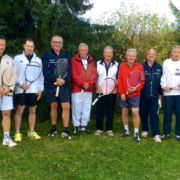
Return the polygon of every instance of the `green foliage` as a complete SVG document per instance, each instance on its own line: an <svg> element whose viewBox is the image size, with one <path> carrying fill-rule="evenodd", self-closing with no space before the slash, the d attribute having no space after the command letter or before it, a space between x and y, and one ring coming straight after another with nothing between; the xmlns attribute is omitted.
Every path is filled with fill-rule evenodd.
<svg viewBox="0 0 180 180"><path fill-rule="evenodd" d="M178 10L176 6L171 2L173 1L170 1L169 4L170 7L172 12L175 17L176 25L176 29L177 39L180 44L180 35L179 37L180 33L180 10Z"/></svg>
<svg viewBox="0 0 180 180"><path fill-rule="evenodd" d="M88 44L92 53L97 57L102 53L102 47L106 42L107 37L110 38L109 34L112 34L111 27L104 25L102 26L94 24L90 24L89 20L79 17L94 6L92 5L89 0L51 0L16 0L4 1L4 0L0 2L1 21L0 22L0 34L5 35L10 42L8 45L8 52L13 55L18 53L21 49L23 40L28 37L32 37L35 41L36 51L39 56L50 48L50 41L52 36L56 34L61 35L64 39L65 44L64 45L65 50L74 56L77 51L78 45L83 42Z"/></svg>
<svg viewBox="0 0 180 180"><path fill-rule="evenodd" d="M108 20L107 18L100 19L102 24L109 24L115 26L115 30L109 43L114 47L116 58L124 61L124 57L127 49L130 48L136 48L138 52L138 59L141 63L146 57L146 51L151 48L157 49L158 53L158 60L161 64L164 59L169 58L172 46L177 44L177 37L176 28L174 23L168 21L165 16L159 16L156 14L152 14L147 11L140 11L136 6L132 5L128 8L124 3L120 3L120 8L113 12L110 12Z"/></svg>

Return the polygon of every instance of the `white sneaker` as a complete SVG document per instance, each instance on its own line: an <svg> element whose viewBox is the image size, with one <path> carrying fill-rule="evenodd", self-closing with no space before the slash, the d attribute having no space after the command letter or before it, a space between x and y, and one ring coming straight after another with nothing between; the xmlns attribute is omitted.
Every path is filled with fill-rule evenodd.
<svg viewBox="0 0 180 180"><path fill-rule="evenodd" d="M141 135L143 137L147 137L148 136L148 132L144 131L143 131Z"/></svg>
<svg viewBox="0 0 180 180"><path fill-rule="evenodd" d="M107 131L105 132L110 136L114 136L114 134L112 130Z"/></svg>
<svg viewBox="0 0 180 180"><path fill-rule="evenodd" d="M161 142L160 136L158 135L157 135L153 137L154 141L157 142Z"/></svg>
<svg viewBox="0 0 180 180"><path fill-rule="evenodd" d="M7 146L12 147L17 146L17 142L16 144L9 136L9 138L3 139L3 145L9 145Z"/></svg>
<svg viewBox="0 0 180 180"><path fill-rule="evenodd" d="M97 130L94 135L99 136L104 132L100 130Z"/></svg>

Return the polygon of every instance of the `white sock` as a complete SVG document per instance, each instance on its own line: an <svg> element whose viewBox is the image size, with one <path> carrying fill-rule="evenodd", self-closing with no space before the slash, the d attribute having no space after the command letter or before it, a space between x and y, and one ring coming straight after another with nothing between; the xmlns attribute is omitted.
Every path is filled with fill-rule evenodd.
<svg viewBox="0 0 180 180"><path fill-rule="evenodd" d="M4 132L4 139L9 138L9 132Z"/></svg>
<svg viewBox="0 0 180 180"><path fill-rule="evenodd" d="M124 125L124 129L128 132L129 132L129 128L128 125Z"/></svg>
<svg viewBox="0 0 180 180"><path fill-rule="evenodd" d="M138 133L139 131L139 129L138 128L134 128L134 134Z"/></svg>

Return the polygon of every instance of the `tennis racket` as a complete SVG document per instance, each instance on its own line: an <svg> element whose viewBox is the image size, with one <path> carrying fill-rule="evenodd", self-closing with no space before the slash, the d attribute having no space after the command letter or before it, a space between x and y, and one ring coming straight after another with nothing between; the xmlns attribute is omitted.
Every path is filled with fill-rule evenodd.
<svg viewBox="0 0 180 180"><path fill-rule="evenodd" d="M26 66L24 73L26 84L30 85L29 86L34 82L40 77L42 72L42 68L41 64L40 64L37 62L33 61L28 64ZM23 97L26 91L25 89L23 92L22 98Z"/></svg>
<svg viewBox="0 0 180 180"><path fill-rule="evenodd" d="M169 87L170 90L180 90L180 84L178 84L178 85L173 87ZM164 90L163 89L163 91L164 91Z"/></svg>
<svg viewBox="0 0 180 180"><path fill-rule="evenodd" d="M59 77L59 78L63 78L67 75L68 71L67 71L69 66L67 60L65 59L60 59L56 62L54 71L55 75ZM55 96L58 97L60 88L60 86L57 86L56 91L56 92ZM56 85L57 83L58 82L53 83Z"/></svg>
<svg viewBox="0 0 180 180"><path fill-rule="evenodd" d="M145 76L144 76L143 72L142 72L139 70L136 70L132 71L129 75L127 79L127 84L128 88L130 88L134 89L141 85L141 83L145 80ZM126 93L127 94L129 94L128 89Z"/></svg>
<svg viewBox="0 0 180 180"><path fill-rule="evenodd" d="M180 90L180 73L178 68L176 69L175 69L171 72L170 73L173 77L173 78L177 80L178 84L177 85L173 87L169 87L170 90ZM163 90L164 92L164 89Z"/></svg>
<svg viewBox="0 0 180 180"><path fill-rule="evenodd" d="M93 101L92 105L95 105L97 101L98 101L100 97L111 94L115 89L116 87L116 81L113 79L108 77L104 79L100 86L102 90L102 93L99 93L98 97Z"/></svg>
<svg viewBox="0 0 180 180"><path fill-rule="evenodd" d="M83 65L82 68L80 75L80 76L83 80L87 82L88 81L93 79L95 74L95 67L93 65L89 64L90 65L87 64L85 65ZM82 88L79 96L79 99L82 99L83 98L84 88Z"/></svg>
<svg viewBox="0 0 180 180"><path fill-rule="evenodd" d="M20 69L18 68L14 65L8 67L3 71L2 76L2 84L7 87L9 88L15 85L17 81L17 79L21 77L22 75L22 71L18 70Z"/></svg>

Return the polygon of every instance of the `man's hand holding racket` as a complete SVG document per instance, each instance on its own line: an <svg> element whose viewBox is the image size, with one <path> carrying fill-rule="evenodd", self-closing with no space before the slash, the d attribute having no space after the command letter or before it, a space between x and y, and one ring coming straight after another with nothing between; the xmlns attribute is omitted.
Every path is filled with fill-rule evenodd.
<svg viewBox="0 0 180 180"><path fill-rule="evenodd" d="M65 80L61 78L57 78L55 83L54 84L54 85L59 86L61 86L65 84Z"/></svg>
<svg viewBox="0 0 180 180"><path fill-rule="evenodd" d="M82 69L80 75L80 79L81 79L86 82L86 83L82 85L82 87L79 98L82 99L83 97L84 89L87 89L85 90L89 89L90 85L89 84L88 85L89 81L93 80L95 75L95 71L96 71L94 66L92 65L91 65L86 64L82 66Z"/></svg>
<svg viewBox="0 0 180 180"><path fill-rule="evenodd" d="M28 84L24 83L21 85L21 89L22 87L25 91L26 90L30 87Z"/></svg>
<svg viewBox="0 0 180 180"><path fill-rule="evenodd" d="M132 88L128 87L128 93L131 93L136 91L136 88Z"/></svg>
<svg viewBox="0 0 180 180"><path fill-rule="evenodd" d="M0 96L1 94L2 92L3 94L4 88L3 87L0 87Z"/></svg>
<svg viewBox="0 0 180 180"><path fill-rule="evenodd" d="M90 87L88 83L85 83L83 86L84 89L89 89L89 87Z"/></svg>
<svg viewBox="0 0 180 180"><path fill-rule="evenodd" d="M7 87L0 87L0 95L4 95L8 94L11 90Z"/></svg>
<svg viewBox="0 0 180 180"><path fill-rule="evenodd" d="M96 88L98 92L99 93L103 93L103 91L101 87L96 84Z"/></svg>

